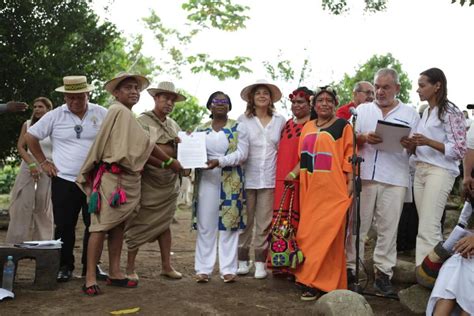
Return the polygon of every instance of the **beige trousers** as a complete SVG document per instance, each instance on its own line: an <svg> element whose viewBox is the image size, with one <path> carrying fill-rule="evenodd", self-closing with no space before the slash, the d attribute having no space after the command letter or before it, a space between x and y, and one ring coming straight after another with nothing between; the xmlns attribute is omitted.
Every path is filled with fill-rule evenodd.
<svg viewBox="0 0 474 316"><path fill-rule="evenodd" d="M430 164L417 162L414 183L414 189L415 201L417 208L419 218L418 233L416 243L416 266L420 265L425 257L435 246L438 242L443 240L441 229L441 220L449 193L450 193L456 178L445 169Z"/></svg>
<svg viewBox="0 0 474 316"><path fill-rule="evenodd" d="M44 173L42 173L36 185L29 172L27 164L22 162L15 184L12 190L11 199L9 210L10 221L6 237L6 243L19 243L30 240L48 240L53 239L54 233L54 228L51 198L51 179Z"/></svg>
<svg viewBox="0 0 474 316"><path fill-rule="evenodd" d="M393 273L392 269L396 264L397 255L396 244L398 225L403 206L407 188L371 181L364 180L362 183L362 190L360 198L360 211L361 219L359 251L360 249L360 258L364 258L364 243L373 220L375 220L375 225L377 232L377 240L373 255L374 263L374 268L391 277ZM352 239L346 250L347 258L347 267L351 269L355 269L356 255L355 246L356 238L352 235Z"/></svg>
<svg viewBox="0 0 474 316"><path fill-rule="evenodd" d="M247 199L247 224L246 228L239 237L239 244L238 259L242 261L246 261L250 260L249 253L253 238L253 243L255 251L255 261L265 263L268 249L268 243L267 239L272 219L273 210L274 188L269 189L246 189Z"/></svg>

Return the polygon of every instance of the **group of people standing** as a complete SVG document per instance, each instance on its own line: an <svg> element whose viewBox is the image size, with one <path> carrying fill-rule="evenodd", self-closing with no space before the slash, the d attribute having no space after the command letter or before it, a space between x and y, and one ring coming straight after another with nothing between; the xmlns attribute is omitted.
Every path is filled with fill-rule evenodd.
<svg viewBox="0 0 474 316"><path fill-rule="evenodd" d="M466 151L466 134L462 112L447 99L447 83L443 72L435 67L420 74L418 91L421 100L429 103L421 119L415 109L397 99L400 88L398 73L385 67L375 74L374 83L360 82L354 87L352 103L338 107L338 94L332 86L319 87L314 91L300 86L289 95L293 117L287 121L276 110L274 104L282 98L282 91L275 85L262 80L247 86L240 93L247 106L245 112L236 120L229 119L228 113L232 108L230 97L222 91L212 93L207 102L211 120L197 127L196 132L206 132L207 168L195 170L195 183L193 204L193 228L197 230L195 267L197 283L208 283L219 257L219 273L225 283L235 282L237 275L249 274L252 265L250 249L254 249L255 279L267 278L267 267L271 268L275 276L286 276L296 280L303 290L301 300L312 300L329 291L344 288L352 281L355 262L355 238L346 238L350 232L351 205L354 185L352 158L355 146L363 160L360 176L362 180L360 246L363 259L364 240L373 221L377 232L377 242L374 252L375 288L383 295L394 294L390 280L396 263L396 236L398 223L407 191L411 187L409 164L415 165L414 195L420 219L417 240L416 261L418 265L441 238L441 218L448 195L459 172L458 166ZM73 248L75 227L81 208L86 226L83 259L86 281L82 290L88 295L101 294L96 278L102 274L98 266L105 236L109 244L109 266L107 284L135 288L139 279L134 267L139 246L157 240L161 250L163 275L177 279L183 276L170 265L171 233L169 227L175 210L179 187L179 176L189 174L176 159L179 126L169 116L175 103L185 99L169 81L147 90L155 101L154 109L135 118L130 110L150 83L144 76L122 73L105 84L105 88L115 99L108 110L89 102L88 95L93 88L82 75L65 77L63 86L55 90L64 93L66 103L31 123L25 123L19 143L23 174L32 176L29 182L38 182L38 171L51 176L51 197L54 216L44 211L43 221L55 219L54 238L62 238L60 281L70 279L74 265ZM282 201L286 186L296 195L289 221L296 231L296 240L306 259L295 269L280 269L268 262L268 238L272 221L282 204L283 217L289 213L289 202ZM410 135L401 139L402 152L387 152L376 147L384 140L374 132L378 121L400 124L411 129ZM120 257L123 239L129 247L126 274L120 271ZM49 136L53 154L48 156L47 143ZM34 117L40 117L47 109L35 111ZM22 191L18 182L13 191Z"/></svg>

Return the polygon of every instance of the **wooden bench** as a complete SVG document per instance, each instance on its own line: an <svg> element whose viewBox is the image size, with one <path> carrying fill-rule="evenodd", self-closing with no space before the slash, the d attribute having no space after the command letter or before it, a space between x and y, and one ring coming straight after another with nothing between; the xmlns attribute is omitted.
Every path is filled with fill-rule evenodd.
<svg viewBox="0 0 474 316"><path fill-rule="evenodd" d="M60 250L62 249L34 249L14 247L10 245L4 246L0 245L0 285L3 277L3 266L6 261L8 256L12 256L16 269L18 266L18 261L24 259L34 259L36 263L35 274L35 278L33 284L33 288L37 290L53 290L57 288L57 283L56 278L59 270Z"/></svg>

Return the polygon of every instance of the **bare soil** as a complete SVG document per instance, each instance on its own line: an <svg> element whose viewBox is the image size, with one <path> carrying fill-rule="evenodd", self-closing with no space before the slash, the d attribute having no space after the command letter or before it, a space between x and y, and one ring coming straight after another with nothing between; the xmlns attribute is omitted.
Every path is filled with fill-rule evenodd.
<svg viewBox="0 0 474 316"><path fill-rule="evenodd" d="M104 282L98 282L105 294L95 297L87 297L80 291L84 281L77 274L71 282L58 284L58 289L54 291L35 291L30 288L34 275L34 261L26 260L20 261L16 280L14 285L15 299L0 302L0 315L106 315L112 311L140 307L139 315L304 315L310 313L308 307L315 302L304 302L299 299L300 291L293 283L283 279L276 279L270 276L264 280L256 280L250 275L238 278L237 282L225 285L216 273L208 284L197 284L194 280L194 261L195 233L190 230L190 212L181 210L176 214L177 222L172 225L173 240L172 253L172 261L175 269L183 273L184 278L180 280L170 280L160 276L161 264L158 243L148 244L140 249L137 259L140 282L137 289L129 289L106 286ZM395 300L365 296L376 315L413 315ZM77 239L75 252L77 265L75 273L80 274L81 268L80 261L81 241ZM108 261L106 248L102 257L102 267L106 270ZM81 237L83 226L78 224L76 236ZM4 241L7 230L0 230L0 241ZM125 268L126 249L122 254L122 264ZM366 290L373 291L370 281ZM397 285L398 289L410 285Z"/></svg>

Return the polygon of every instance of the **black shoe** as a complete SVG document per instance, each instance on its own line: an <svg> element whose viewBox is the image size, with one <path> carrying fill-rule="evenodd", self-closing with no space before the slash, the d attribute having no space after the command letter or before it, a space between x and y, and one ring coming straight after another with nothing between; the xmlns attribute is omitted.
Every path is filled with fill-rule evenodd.
<svg viewBox="0 0 474 316"><path fill-rule="evenodd" d="M106 280L108 277L107 273L106 273L101 269L100 265L97 265L96 268L96 279L102 281L106 281ZM87 270L86 266L83 266L82 273L82 277L84 277L86 276L86 272Z"/></svg>
<svg viewBox="0 0 474 316"><path fill-rule="evenodd" d="M72 276L72 271L67 268L63 268L65 269L60 269L57 275L57 282L67 282L71 280Z"/></svg>
<svg viewBox="0 0 474 316"><path fill-rule="evenodd" d="M392 286L389 276L379 271L376 271L375 276L374 287L378 293L379 294L385 297L395 297L397 296Z"/></svg>

